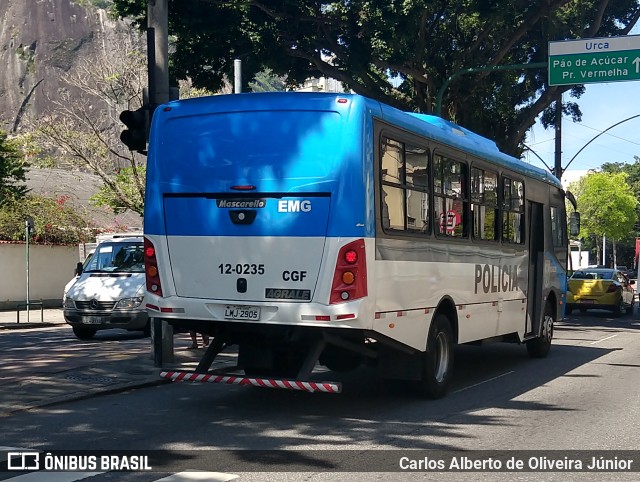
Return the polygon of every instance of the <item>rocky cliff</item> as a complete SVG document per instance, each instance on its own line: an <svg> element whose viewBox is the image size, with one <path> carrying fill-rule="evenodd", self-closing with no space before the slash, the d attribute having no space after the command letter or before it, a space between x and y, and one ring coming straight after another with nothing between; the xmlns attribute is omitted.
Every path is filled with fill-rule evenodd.
<svg viewBox="0 0 640 482"><path fill-rule="evenodd" d="M114 38L121 35L128 35L129 30L125 24L108 18L106 11L95 7L94 3L104 5L108 3L85 0L0 0L0 129L11 132L20 129L22 120L27 113L35 116L47 109L47 98L54 98L63 87L60 75L74 68L78 58L108 58Z"/></svg>
<svg viewBox="0 0 640 482"><path fill-rule="evenodd" d="M125 23L108 18L106 11L96 6L108 6L111 0L0 0L0 129L10 132L19 131L26 126L24 121L28 115L35 118L48 109L49 99L55 99L61 89L73 90L61 80L61 75L74 69L80 59L89 58L100 62L108 59L115 45L121 45L118 39L131 35L131 31ZM89 197L97 192L102 183L96 175L84 172L73 172L60 169L31 169L27 175L27 184L32 193L47 196L69 195L71 204L98 225L107 228L118 226L141 226L140 217L134 213L127 212L116 215L103 208L94 207L89 201Z"/></svg>

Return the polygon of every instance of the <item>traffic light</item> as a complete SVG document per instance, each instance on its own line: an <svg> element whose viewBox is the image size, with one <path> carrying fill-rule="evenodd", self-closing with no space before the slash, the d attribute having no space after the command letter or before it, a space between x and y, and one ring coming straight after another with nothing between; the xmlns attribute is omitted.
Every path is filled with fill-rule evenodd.
<svg viewBox="0 0 640 482"><path fill-rule="evenodd" d="M136 151L140 153L146 154L146 149L148 129L148 111L146 107L142 107L134 111L126 110L121 112L119 118L125 124L128 129L121 132L120 139L131 151Z"/></svg>

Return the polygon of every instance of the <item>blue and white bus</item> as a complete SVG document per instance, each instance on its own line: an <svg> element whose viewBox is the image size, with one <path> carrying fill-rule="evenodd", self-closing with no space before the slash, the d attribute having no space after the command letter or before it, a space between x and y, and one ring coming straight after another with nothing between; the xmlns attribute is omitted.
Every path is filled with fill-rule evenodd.
<svg viewBox="0 0 640 482"><path fill-rule="evenodd" d="M147 283L146 305L150 316L180 328L197 330L216 337L195 372L162 372L170 379L247 384L307 390L340 391L340 383L313 381L319 365L335 371L354 369L363 363L376 364L382 377L409 380L427 397L443 396L452 377L454 346L493 338L525 344L532 357L546 356L551 343L554 322L562 319L566 285L567 233L565 194L559 181L549 173L500 152L493 142L438 117L404 112L364 97L350 94L266 93L225 95L177 101L162 106L154 113L149 144L144 224ZM238 349L238 371L224 374L209 370L218 352L234 344Z"/></svg>

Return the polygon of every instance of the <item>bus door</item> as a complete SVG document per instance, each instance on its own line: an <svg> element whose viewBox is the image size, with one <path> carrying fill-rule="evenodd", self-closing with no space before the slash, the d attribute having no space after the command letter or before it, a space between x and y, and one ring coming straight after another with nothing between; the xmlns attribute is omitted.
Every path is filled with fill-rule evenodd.
<svg viewBox="0 0 640 482"><path fill-rule="evenodd" d="M527 211L529 223L528 228L528 245L529 249L527 295L527 310L525 335L534 335L538 334L543 309L544 307L542 301L543 292L544 244L544 228L543 205L535 202L527 201Z"/></svg>

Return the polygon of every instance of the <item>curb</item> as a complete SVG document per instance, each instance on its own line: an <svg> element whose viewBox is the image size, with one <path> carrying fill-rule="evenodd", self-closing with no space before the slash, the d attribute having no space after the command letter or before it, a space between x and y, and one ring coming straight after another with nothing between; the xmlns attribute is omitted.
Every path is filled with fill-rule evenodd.
<svg viewBox="0 0 640 482"><path fill-rule="evenodd" d="M61 326L65 325L65 323L43 322L27 322L23 323L0 323L0 330L25 329L50 328L50 327Z"/></svg>
<svg viewBox="0 0 640 482"><path fill-rule="evenodd" d="M128 390L156 386L171 383L171 380L160 378L158 374L158 380L149 380L137 382L130 382L110 388L98 387L82 393L61 395L56 397L50 398L44 401L35 402L13 409L8 410L4 412L0 412L0 419L4 417L11 416L19 413L57 405L74 401L84 400L99 396L120 393Z"/></svg>

